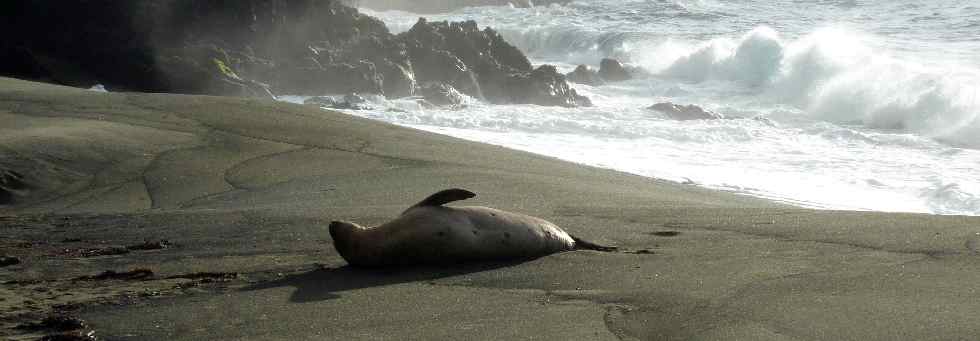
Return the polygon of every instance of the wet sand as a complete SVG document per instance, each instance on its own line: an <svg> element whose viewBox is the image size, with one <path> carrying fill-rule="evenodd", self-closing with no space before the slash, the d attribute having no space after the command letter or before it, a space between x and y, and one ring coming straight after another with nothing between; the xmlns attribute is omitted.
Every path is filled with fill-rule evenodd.
<svg viewBox="0 0 980 341"><path fill-rule="evenodd" d="M104 93L0 78L0 171L15 170L27 185L7 190L10 198L0 209L0 254L20 261L0 268L0 336L17 340L60 332L42 321L53 313L79 318L85 325L63 328L111 340L303 339L430 340L488 339L603 340L974 340L980 333L980 258L970 240L980 234L980 218L800 209L737 195L608 171L301 106L262 100L183 95ZM336 218L372 226L385 221L428 194L454 186L478 193L465 204L484 205L543 217L584 238L621 247L618 253L575 251L518 262L374 270L352 269L335 253L325 226Z"/></svg>

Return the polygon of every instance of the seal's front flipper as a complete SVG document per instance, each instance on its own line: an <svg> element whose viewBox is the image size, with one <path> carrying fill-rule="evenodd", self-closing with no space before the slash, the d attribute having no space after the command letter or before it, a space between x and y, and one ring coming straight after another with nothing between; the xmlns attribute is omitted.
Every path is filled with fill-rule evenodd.
<svg viewBox="0 0 980 341"><path fill-rule="evenodd" d="M429 206L440 206L450 202L468 199L476 196L476 194L467 190L455 188L441 191L433 194L407 209L406 211L416 207Z"/></svg>
<svg viewBox="0 0 980 341"><path fill-rule="evenodd" d="M579 238L573 235L570 235L573 240L574 240L575 244L575 249L582 249L599 251L606 252L612 252L617 250L619 248L612 246L605 246L596 244Z"/></svg>

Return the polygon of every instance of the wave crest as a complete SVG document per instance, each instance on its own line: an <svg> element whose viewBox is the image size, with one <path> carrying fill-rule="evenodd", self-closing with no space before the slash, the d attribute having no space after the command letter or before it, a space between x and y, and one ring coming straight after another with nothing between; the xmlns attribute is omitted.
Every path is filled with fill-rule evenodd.
<svg viewBox="0 0 980 341"><path fill-rule="evenodd" d="M957 145L980 148L980 86L980 72L963 66L928 67L920 63L893 58L885 51L875 49L865 40L872 38L837 28L823 29L791 42L783 41L775 30L760 26L737 40L717 39L704 44L675 60L666 68L659 71L659 75L694 82L703 82L713 80L731 81L751 87L777 101L796 106L813 117L837 123L859 123L873 128L902 130L934 138Z"/></svg>

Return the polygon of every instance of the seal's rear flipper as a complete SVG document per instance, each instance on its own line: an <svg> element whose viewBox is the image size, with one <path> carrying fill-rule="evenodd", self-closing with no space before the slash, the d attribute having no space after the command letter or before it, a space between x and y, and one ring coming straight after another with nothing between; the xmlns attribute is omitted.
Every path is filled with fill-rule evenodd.
<svg viewBox="0 0 980 341"><path fill-rule="evenodd" d="M410 207L409 210L416 207L429 206L440 206L447 203L455 201L468 199L476 196L476 194L467 190L455 188L441 191L431 195L418 203Z"/></svg>
<svg viewBox="0 0 980 341"><path fill-rule="evenodd" d="M612 246L605 246L596 244L579 238L573 235L570 235L573 240L574 240L575 244L575 249L582 249L599 251L606 252L612 252L617 250L619 248Z"/></svg>

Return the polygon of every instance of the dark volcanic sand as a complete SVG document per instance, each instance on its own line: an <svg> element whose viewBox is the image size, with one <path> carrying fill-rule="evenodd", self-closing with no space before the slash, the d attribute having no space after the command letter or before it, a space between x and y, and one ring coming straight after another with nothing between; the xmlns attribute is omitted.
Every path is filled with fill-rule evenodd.
<svg viewBox="0 0 980 341"><path fill-rule="evenodd" d="M974 340L980 331L980 257L965 244L980 228L980 218L796 209L750 198L602 170L295 105L248 99L170 95L102 93L0 78L0 168L20 172L29 188L18 193L13 204L0 207L0 255L18 258L21 263L0 267L0 332L4 336L53 334L61 331L14 327L38 324L54 311L85 322L73 332L113 340L303 339L550 340ZM622 253L575 251L522 262L378 270L349 269L333 249L325 226L333 218L370 225L382 223L429 193L452 187L468 188L478 195L467 202L541 216L586 239L620 246Z"/></svg>

